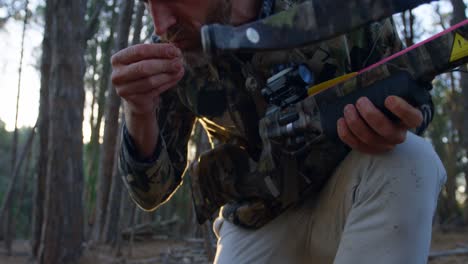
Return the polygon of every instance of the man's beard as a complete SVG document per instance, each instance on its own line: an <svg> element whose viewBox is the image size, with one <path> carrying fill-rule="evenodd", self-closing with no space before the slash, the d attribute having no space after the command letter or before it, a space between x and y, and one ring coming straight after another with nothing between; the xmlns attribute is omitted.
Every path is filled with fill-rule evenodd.
<svg viewBox="0 0 468 264"><path fill-rule="evenodd" d="M231 0L220 0L212 7L207 18L207 24L217 23L224 24L229 24L231 19L231 17L232 5Z"/></svg>
<svg viewBox="0 0 468 264"><path fill-rule="evenodd" d="M207 16L205 20L205 24L211 24L215 23L224 24L229 24L231 17L231 13L232 7L231 0L220 0L211 6ZM167 33L163 36L160 37L163 42L171 42L176 41L180 39L198 39L200 42L200 34L199 29L195 28L191 25L181 24L177 24L168 29ZM198 48L201 48L201 42L199 44Z"/></svg>
<svg viewBox="0 0 468 264"><path fill-rule="evenodd" d="M168 40L180 37L185 35L192 37L197 40L198 44L195 49L183 51L184 59L186 68L190 70L194 67L198 67L206 65L211 63L211 57L208 55L202 52L201 38L199 30L189 26L180 25L168 30L167 38ZM232 5L231 0L221 0L216 2L211 8L206 19L206 24L211 24L215 23L224 24L229 24L231 20L231 15Z"/></svg>

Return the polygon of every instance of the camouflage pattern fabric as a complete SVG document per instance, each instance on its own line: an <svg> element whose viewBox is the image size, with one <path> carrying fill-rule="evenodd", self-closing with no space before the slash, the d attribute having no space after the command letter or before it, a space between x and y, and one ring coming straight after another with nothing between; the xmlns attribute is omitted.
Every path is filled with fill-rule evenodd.
<svg viewBox="0 0 468 264"><path fill-rule="evenodd" d="M395 14L435 0L336 0L332 1L314 0L307 1L282 1L287 5L292 6L287 11L277 13L264 19L236 27L217 24L206 26L202 29L202 43L205 51L211 53L232 50L265 50L293 48L312 44L329 39L348 32L374 21L378 21L390 17ZM293 6L292 2L298 3Z"/></svg>
<svg viewBox="0 0 468 264"><path fill-rule="evenodd" d="M169 199L181 183L182 179L182 175L185 169L187 161L187 144L195 117L178 101L177 94L173 93L165 94L157 114L166 118L159 118L160 137L153 158L145 160L138 156L132 140L124 124L122 133L123 133L119 157L119 168L125 184L132 198L141 209L148 211L154 210L160 205Z"/></svg>
<svg viewBox="0 0 468 264"><path fill-rule="evenodd" d="M204 58L201 53L198 62L187 67L186 75L177 88L162 95L161 106L157 114L160 130L158 146L152 159L142 161L136 154L131 139L125 131L120 154L120 165L126 185L135 202L144 209L153 210L166 201L181 183L187 163L187 145L193 124L197 120L202 123L215 146L213 150L202 155L188 169L185 174L191 178L192 190L197 217L200 223L213 216L222 205L222 215L231 222L247 228L259 228L288 208L297 205L304 197L316 194L350 150L343 144L326 140L320 140L305 133L302 148L291 151L286 148L283 138L262 143L261 131L273 125L264 117L267 105L260 92L275 67L291 63L304 63L313 71L316 84L363 68L376 62L384 57L399 51L402 47L391 20L387 19L320 44L282 51L275 51L244 54L224 54L214 58ZM276 0L275 12L290 8L301 1ZM300 112L315 111L303 104L298 104ZM331 100L338 95L334 91L325 95Z"/></svg>

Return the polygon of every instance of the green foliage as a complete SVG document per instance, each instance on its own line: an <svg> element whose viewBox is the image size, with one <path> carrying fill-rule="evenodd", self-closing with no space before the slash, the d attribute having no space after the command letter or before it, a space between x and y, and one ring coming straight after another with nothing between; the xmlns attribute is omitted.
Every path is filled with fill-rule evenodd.
<svg viewBox="0 0 468 264"><path fill-rule="evenodd" d="M465 159L466 151L461 141L459 129L461 128L462 119L464 115L462 111L462 103L460 99L462 96L456 76L451 76L448 74L439 76L433 83L434 87L432 93L435 106L435 116L426 134L430 138L435 149L442 161L447 171L448 180L440 198L438 212L440 223L448 223L458 218L462 215L462 205L459 200L450 200L450 197L456 197L456 191L464 176L463 172L466 165L463 161Z"/></svg>
<svg viewBox="0 0 468 264"><path fill-rule="evenodd" d="M32 213L34 178L35 158L36 154L33 147L33 151L30 155L30 159L23 162L21 174L24 178L15 188L15 196L13 212L14 216L13 218L16 224L16 234L18 238L27 238L30 232L30 228ZM5 123L0 119L0 204L2 203L11 180L11 157L13 132L7 131L5 128ZM26 141L27 137L31 130L31 128L21 128L18 132L18 152L21 152Z"/></svg>
<svg viewBox="0 0 468 264"><path fill-rule="evenodd" d="M3 200L4 194L8 185L9 180L9 176L11 156L11 148L12 134L8 132L5 128L5 123L0 120L0 202L4 201Z"/></svg>
<svg viewBox="0 0 468 264"><path fill-rule="evenodd" d="M464 155L464 150L462 146L457 123L462 122L463 113L460 113L462 105L458 105L462 102L459 100L462 96L462 95L455 83L452 89L449 75L443 75L445 76L440 76L434 81L433 98L435 106L435 116L428 130L428 134L436 150L444 161L446 158L447 153L443 150L447 144L454 144L457 146L455 155L457 159L456 167L459 172L464 168L462 162Z"/></svg>
<svg viewBox="0 0 468 264"><path fill-rule="evenodd" d="M10 180L12 167L11 161L12 149L12 145L13 133L6 130L4 122L0 120L0 198L2 202L3 197L8 186ZM21 129L18 131L19 145L21 147L25 140L26 129Z"/></svg>

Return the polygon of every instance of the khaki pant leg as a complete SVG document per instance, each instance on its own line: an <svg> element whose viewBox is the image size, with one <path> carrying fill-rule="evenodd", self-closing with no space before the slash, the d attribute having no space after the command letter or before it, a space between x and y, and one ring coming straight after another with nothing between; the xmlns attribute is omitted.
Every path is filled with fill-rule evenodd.
<svg viewBox="0 0 468 264"><path fill-rule="evenodd" d="M372 263L387 264L418 264L427 263L430 245L433 218L437 205L438 194L446 180L446 172L440 160L434 151L432 146L423 139L409 133L406 142L391 152L380 156L361 155L362 162L358 170L360 179L353 196L353 203L347 217L334 263L340 264L351 263L368 264Z"/></svg>
<svg viewBox="0 0 468 264"><path fill-rule="evenodd" d="M353 151L340 165L318 197L311 197L298 208L289 210L259 230L247 230L236 226L219 217L213 227L219 237L217 254L215 262L220 264L235 263L356 263L422 263L427 257L430 240L432 218L436 205L437 197L445 178L445 172L440 161L429 143L409 133L408 139L389 153L382 155L368 155Z"/></svg>

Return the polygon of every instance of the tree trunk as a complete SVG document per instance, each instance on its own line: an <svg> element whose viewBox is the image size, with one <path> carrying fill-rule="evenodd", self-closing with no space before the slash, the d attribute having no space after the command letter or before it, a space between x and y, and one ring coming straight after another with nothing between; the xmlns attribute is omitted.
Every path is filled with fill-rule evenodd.
<svg viewBox="0 0 468 264"><path fill-rule="evenodd" d="M20 58L18 72L18 83L17 90L16 105L15 120L13 138L12 149L11 166L11 171L13 171L15 166L17 156L18 134L18 129L17 125L19 110L19 105L21 90L22 71L24 51L24 44L26 28L28 23L28 17L29 19L28 12L29 0L25 0L24 13L23 28L21 42Z"/></svg>
<svg viewBox="0 0 468 264"><path fill-rule="evenodd" d="M76 263L82 254L83 232L83 162L82 157L83 151L82 130L84 99L84 84L83 80L85 67L84 57L85 39L85 22L86 0L67 1L51 0L49 11L53 13L51 21L51 51L49 107L49 114L50 120L49 127L46 189L43 227L39 257L39 263L49 264L62 263Z"/></svg>
<svg viewBox="0 0 468 264"><path fill-rule="evenodd" d="M112 186L108 205L106 214L106 218L103 235L101 239L101 242L109 243L113 245L117 242L117 236L121 234L119 229L121 220L120 217L120 209L123 185L122 181L119 177L118 166L115 162L114 165L112 176L114 180L112 182ZM114 153L117 158L118 153Z"/></svg>
<svg viewBox="0 0 468 264"><path fill-rule="evenodd" d="M461 74L460 79L460 86L462 90L462 96L461 113L463 117L462 121L463 125L463 128L460 133L462 140L462 145L465 151L465 157L468 157L468 116L465 114L468 113L468 78L467 74ZM451 0L453 8L453 16L451 22L452 26L467 19L465 12L467 7L463 0ZM464 223L468 226L468 199L466 199L464 207ZM466 194L468 198L468 164L464 164L464 170L466 186ZM466 65L461 67L462 70L467 71L468 67Z"/></svg>
<svg viewBox="0 0 468 264"><path fill-rule="evenodd" d="M446 93L447 102L445 111L447 112L452 124L450 132L449 130L447 137L449 142L445 145L446 149L446 158L444 162L447 174L447 181L445 187L447 199L446 202L446 207L448 214L449 220L454 221L460 221L460 214L457 199L456 201L457 183L456 178L458 173L457 160L457 154L459 151L459 142L456 135L459 130L458 99L458 94L456 90L456 84L454 74L450 73L448 75L450 82L450 90Z"/></svg>
<svg viewBox="0 0 468 264"><path fill-rule="evenodd" d="M106 93L109 83L109 77L111 73L111 65L110 61L115 34L115 26L118 15L116 11L116 6L117 0L113 0L113 3L111 7L111 17L109 25L110 32L106 40L101 43L100 47L102 55L100 62L102 66L98 88L97 97L97 115L94 122L91 127L90 150L90 161L88 175L93 175L96 179L97 183L96 190L96 199L90 211L92 216L90 222L92 223L93 229L92 239L95 240L94 233L97 227L96 225L100 222L99 227L102 227L102 221L97 221L97 217L101 217L101 215L97 216L97 212L102 213L105 208L103 202L104 197L108 197L110 188L109 186L105 186L98 176L98 169L100 154L100 150L101 128L104 112L106 100Z"/></svg>
<svg viewBox="0 0 468 264"><path fill-rule="evenodd" d="M105 5L106 7L107 1L105 0L94 0L91 6L93 6L87 10L91 12L87 14L88 18L86 26L85 37L84 37L86 41L91 39L97 32L99 28L100 21L101 15L101 10L102 10Z"/></svg>
<svg viewBox="0 0 468 264"><path fill-rule="evenodd" d="M118 251L120 251L121 247L122 240L121 231L126 228L130 227L134 224L136 216L136 205L131 199L128 195L121 195L121 200L120 215L119 217L120 221L120 225L117 235L117 239ZM133 29L134 29L133 36L132 45L140 44L141 38L140 37L143 25L143 19L144 13L146 9L144 2L140 1L137 6L135 16L134 24ZM130 238L129 257L133 256L132 255L133 237L133 232ZM106 237L110 240L113 240L108 236Z"/></svg>
<svg viewBox="0 0 468 264"><path fill-rule="evenodd" d="M117 254L120 254L121 244L122 243L121 232L131 222L128 214L131 210L131 202L128 196L123 196L123 185L117 165L118 154L116 153L114 163L112 187L110 199L111 202L108 204L107 211L105 229L105 235L102 239L107 243L111 243L112 245L117 247ZM134 45L140 43L140 36L142 25L142 20L144 12L141 8L145 4L140 3L137 9L134 22L134 32L132 44ZM120 141L120 132L117 140ZM131 23L131 16L129 20L125 19ZM125 118L122 114L121 119ZM133 6L127 8L135 8Z"/></svg>
<svg viewBox="0 0 468 264"><path fill-rule="evenodd" d="M447 181L445 187L447 198L447 207L449 220L453 221L459 218L459 212L457 203L456 198L456 191L457 187L456 182L456 176L457 172L456 163L456 156L455 147L456 143L452 141L453 137L446 145L447 149L446 154L447 152L447 159L445 163L446 170L447 174Z"/></svg>
<svg viewBox="0 0 468 264"><path fill-rule="evenodd" d="M114 183L120 182L120 204L119 208L118 217L119 221L117 222L118 226L114 226L114 231L110 227L111 223L109 221L105 226L109 228L107 231L107 235L108 243L113 243L116 247L116 255L121 257L122 253L122 246L123 244L122 231L132 226L134 216L135 208L136 206L128 195L124 195L123 192L124 191L122 181L117 179ZM117 178L118 176L118 168L116 167ZM108 221L112 219L108 217Z"/></svg>
<svg viewBox="0 0 468 264"><path fill-rule="evenodd" d="M87 22L85 34L85 50L90 50L91 60L88 65L91 69L91 74L90 79L92 90L91 114L90 121L90 125L92 132L95 121L94 111L96 104L98 83L95 77L98 73L98 61L97 61L99 42L99 38L94 39L91 45L87 45L89 40L93 38L98 31L102 15L102 8L107 5L107 0L92 0L87 11ZM94 209L96 192L97 164L96 159L99 158L93 154L98 155L99 143L99 131L98 133L98 140L95 141L91 141L86 150L87 162L87 166L85 170L86 179L84 200L85 202L85 219L87 219L85 226L85 235L86 239L89 239L90 233L90 225L94 219Z"/></svg>
<svg viewBox="0 0 468 264"><path fill-rule="evenodd" d="M85 157L88 157L85 160L85 186L84 190L85 212L85 217L84 215L85 222L84 229L85 239L88 240L90 235L90 224L92 223L93 213L93 209L95 201L96 189L96 174L92 167L95 162L91 154L92 152L93 146L90 142L85 149ZM97 56L98 44L94 42L92 46L88 45L88 49L91 56L88 67L91 69L91 73L89 77L89 81L91 85L91 95L92 97L90 107L90 118L89 120L90 128L92 128L95 120L94 111L96 106L97 90L97 82L95 76L99 74L98 71L98 63Z"/></svg>
<svg viewBox="0 0 468 264"><path fill-rule="evenodd" d="M141 34L143 26L143 18L146 8L144 2L140 1L138 5L137 6L135 17L135 23L133 27L134 28L132 44L133 45L139 44L141 41Z"/></svg>
<svg viewBox="0 0 468 264"><path fill-rule="evenodd" d="M93 241L100 241L101 235L106 218L105 211L107 207L109 195L109 189L112 183L112 177L114 165L117 140L117 136L119 132L119 124L118 124L120 104L120 98L116 93L112 85L109 82L108 89L108 96L106 104L104 138L100 157L98 179L98 190L103 193L98 197L96 207L96 218L93 236ZM134 0L120 0L120 12L116 45L116 50L120 50L128 46L128 38L133 14Z"/></svg>
<svg viewBox="0 0 468 264"><path fill-rule="evenodd" d="M38 122L39 144L39 152L37 166L37 177L34 186L33 214L32 235L31 241L32 247L32 254L34 258L38 258L40 242L42 235L42 227L44 215L45 195L45 189L47 170L48 144L49 122L50 122L49 113L49 85L51 58L51 36L52 16L53 14L51 10L52 0L47 0L45 10L45 25L42 46L42 55L40 71L41 75L40 102Z"/></svg>
<svg viewBox="0 0 468 264"><path fill-rule="evenodd" d="M411 47L414 43L414 22L415 18L412 10L409 10L402 13L401 16L403 24L403 35L406 47ZM406 14L408 14L408 18L407 16Z"/></svg>

